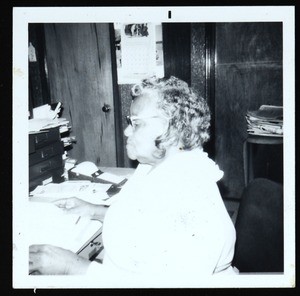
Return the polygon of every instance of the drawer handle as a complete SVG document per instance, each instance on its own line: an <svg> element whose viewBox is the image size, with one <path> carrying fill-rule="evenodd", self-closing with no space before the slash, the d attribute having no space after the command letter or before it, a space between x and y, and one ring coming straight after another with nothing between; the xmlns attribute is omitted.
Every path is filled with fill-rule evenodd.
<svg viewBox="0 0 300 296"><path fill-rule="evenodd" d="M49 161L49 163L45 166L40 169L40 172L44 172L49 169L51 168L51 161Z"/></svg>
<svg viewBox="0 0 300 296"><path fill-rule="evenodd" d="M44 133L46 134L40 134L40 135L35 137L35 143L37 144L47 141L48 137L48 133Z"/></svg>
<svg viewBox="0 0 300 296"><path fill-rule="evenodd" d="M49 149L41 152L41 156L42 158L46 158L53 155L53 147L52 147Z"/></svg>

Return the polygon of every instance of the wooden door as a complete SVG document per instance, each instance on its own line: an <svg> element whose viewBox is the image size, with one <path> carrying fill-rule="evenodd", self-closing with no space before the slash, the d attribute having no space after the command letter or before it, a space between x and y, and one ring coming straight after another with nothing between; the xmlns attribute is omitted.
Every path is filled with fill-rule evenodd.
<svg viewBox="0 0 300 296"><path fill-rule="evenodd" d="M85 161L91 161L100 166L117 166L116 145L116 132L114 100L114 90L112 70L112 60L109 24L100 23L96 24L73 24L63 23L61 24L45 24L45 41L48 75L51 98L52 102L62 102L64 108L63 113L63 117L69 119L72 127L72 133L76 138L77 142L69 153L71 157L76 159L80 162ZM105 103L110 110L107 112L102 111Z"/></svg>

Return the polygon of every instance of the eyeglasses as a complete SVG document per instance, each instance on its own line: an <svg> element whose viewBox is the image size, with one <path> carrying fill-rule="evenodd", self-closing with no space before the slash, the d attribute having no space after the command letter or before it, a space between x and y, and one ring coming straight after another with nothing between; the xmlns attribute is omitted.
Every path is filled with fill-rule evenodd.
<svg viewBox="0 0 300 296"><path fill-rule="evenodd" d="M135 116L131 116L127 115L128 116L125 116L126 121L128 125L130 125L133 129L137 126L136 125L134 122L134 121L139 120L149 119L154 118L161 118L158 116L142 117Z"/></svg>

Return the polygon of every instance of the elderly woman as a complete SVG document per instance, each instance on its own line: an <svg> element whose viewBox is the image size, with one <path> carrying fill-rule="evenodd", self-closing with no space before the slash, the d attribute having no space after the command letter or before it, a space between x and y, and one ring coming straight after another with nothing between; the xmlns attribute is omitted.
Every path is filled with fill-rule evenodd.
<svg viewBox="0 0 300 296"><path fill-rule="evenodd" d="M30 271L38 271L43 274L97 274L99 281L113 283L115 278L130 282L146 279L149 281L175 279L179 281L186 276L200 280L202 276L217 274L233 274L231 263L233 256L235 240L235 229L222 200L216 183L223 175L216 164L211 160L203 150L203 145L209 138L210 113L205 100L197 96L183 80L172 77L166 80L153 78L144 80L132 88L131 116L127 116L128 126L124 132L127 139L126 149L130 159L136 160L140 163L134 174L119 193L117 199L107 210L101 206L92 205L75 198L62 200L57 205L103 220L103 241L105 253L103 264L88 261L66 250L47 245L36 245L30 247Z"/></svg>

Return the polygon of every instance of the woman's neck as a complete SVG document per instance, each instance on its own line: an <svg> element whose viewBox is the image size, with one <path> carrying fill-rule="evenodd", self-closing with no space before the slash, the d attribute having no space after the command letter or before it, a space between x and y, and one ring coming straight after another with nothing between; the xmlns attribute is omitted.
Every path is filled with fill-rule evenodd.
<svg viewBox="0 0 300 296"><path fill-rule="evenodd" d="M172 146L167 149L165 156L161 159L157 160L158 161L154 164L152 164L152 167L149 173L152 171L161 164L165 162L166 160L174 155L184 152L184 150L180 150L179 147L181 146L177 145L179 146Z"/></svg>

